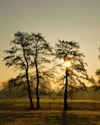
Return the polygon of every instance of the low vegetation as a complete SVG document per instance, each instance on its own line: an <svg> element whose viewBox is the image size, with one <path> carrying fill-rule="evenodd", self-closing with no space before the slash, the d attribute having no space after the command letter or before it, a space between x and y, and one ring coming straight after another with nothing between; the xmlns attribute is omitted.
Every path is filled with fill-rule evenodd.
<svg viewBox="0 0 100 125"><path fill-rule="evenodd" d="M99 125L100 123L100 101L92 101L72 100L74 101L68 100L68 104L69 108L67 111L63 111L63 99L42 99L40 100L41 104L41 109L39 110L29 110L29 106L28 99L8 99L3 99L1 100L0 101L0 125L48 125L46 124L51 125L90 125L88 124L95 125ZM33 101L36 107L36 100L33 100Z"/></svg>

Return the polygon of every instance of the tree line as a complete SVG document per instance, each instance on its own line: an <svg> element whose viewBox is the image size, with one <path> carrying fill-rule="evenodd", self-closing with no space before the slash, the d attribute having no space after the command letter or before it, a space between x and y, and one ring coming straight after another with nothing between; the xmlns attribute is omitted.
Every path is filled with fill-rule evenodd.
<svg viewBox="0 0 100 125"><path fill-rule="evenodd" d="M45 39L41 33L34 33L28 34L30 33L22 32L18 31L18 32L14 34L14 39L10 41L10 45L9 43L10 48L7 50L5 50L5 55L4 59L6 67L12 67L15 69L13 70L18 70L18 74L16 78L18 82L16 82L17 86L18 84L20 85L24 83L27 83L27 90L29 98L30 105L30 109L34 109L34 103L32 97L32 84L30 83L34 82L35 88L36 97L37 101L37 105L36 109L40 109L40 100L39 89L41 85L44 87L51 82L53 82L55 77L59 77L57 79L60 84L58 86L61 90L65 92L65 71L64 73L65 68L62 63L64 63L64 58L67 57L73 57L72 63L70 68L68 72L68 92L71 93L79 88L84 89L82 90L87 90L87 88L85 84L86 81L94 83L94 79L89 77L87 73L86 66L87 65L85 61L84 60L85 55L81 52L80 51L80 46L78 42L74 41L72 41L58 40L58 43L56 43L54 48L51 46L49 42ZM57 73L62 73L58 76ZM98 70L96 73L97 73L98 76ZM52 65L54 66L49 66Z"/></svg>

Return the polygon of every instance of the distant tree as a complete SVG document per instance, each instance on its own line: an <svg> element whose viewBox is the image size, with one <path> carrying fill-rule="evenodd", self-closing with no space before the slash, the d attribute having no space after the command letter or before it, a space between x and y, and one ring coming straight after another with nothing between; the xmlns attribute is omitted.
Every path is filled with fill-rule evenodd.
<svg viewBox="0 0 100 125"><path fill-rule="evenodd" d="M27 86L26 83L26 75L24 74L19 74L19 76L14 77L16 78L10 78L6 83L6 87L5 85L4 89L9 89L10 90L15 89L21 87L22 88ZM33 82L31 81L30 81L31 83ZM32 85L31 84L31 86L32 86Z"/></svg>
<svg viewBox="0 0 100 125"><path fill-rule="evenodd" d="M95 89L95 90L99 90L100 88L100 69L97 69L95 73L98 78L97 85ZM99 56L98 57L100 61L100 46L99 48Z"/></svg>
<svg viewBox="0 0 100 125"><path fill-rule="evenodd" d="M46 94L47 95L51 93L52 89L52 85L51 85L53 81L54 76L51 70L49 69L45 71L43 71L43 70L39 65L39 85L38 90L39 88L38 92L39 90L39 95L45 95ZM31 76L31 80L33 83L33 88L34 90L37 86L37 82L36 73L34 72L32 73L35 75Z"/></svg>
<svg viewBox="0 0 100 125"><path fill-rule="evenodd" d="M96 72L96 74L98 77L98 81L100 84L100 70L99 68ZM100 61L100 46L99 48L99 56L98 57Z"/></svg>
<svg viewBox="0 0 100 125"><path fill-rule="evenodd" d="M41 108L40 107L40 103L39 100L40 96L39 98L39 91L40 81L42 78L42 81L46 82L45 80L45 76L47 75L47 76L51 74L48 73L46 74L46 71L44 74L41 70L41 66L46 63L50 63L50 55L52 55L52 49L49 44L44 38L42 35L43 34L37 33L38 34L33 33L30 35L30 39L32 43L31 49L31 53L33 57L32 66L35 66L36 78L37 85L36 86L36 91L37 105L37 109ZM46 84L45 82L44 84Z"/></svg>
<svg viewBox="0 0 100 125"><path fill-rule="evenodd" d="M98 57L100 61L100 46L99 48L99 56Z"/></svg>
<svg viewBox="0 0 100 125"><path fill-rule="evenodd" d="M31 60L29 48L30 45L29 40L30 42L29 38L29 34L24 32L17 32L16 34L15 32L14 38L15 36L14 40L10 41L10 48L9 50L5 50L6 56L4 58L5 63L7 67L12 67L19 71L19 69L22 74L24 73L25 75L26 81L28 88L27 87L30 103L30 108L32 109L34 108L32 99L31 90L29 76L29 69L31 61L29 60ZM11 83L13 79L12 79L8 82Z"/></svg>
<svg viewBox="0 0 100 125"><path fill-rule="evenodd" d="M8 80L4 89L9 89L11 92L11 89L15 88L15 87L17 83L16 84L16 79L12 78Z"/></svg>
<svg viewBox="0 0 100 125"><path fill-rule="evenodd" d="M62 62L61 61L64 63L63 61L65 57L73 57L72 65L68 70L68 74L67 72L68 78L68 85L64 84L63 85L61 81L60 88L61 86L63 90L64 88L64 102L68 103L66 102L67 100L67 96L68 92L73 92L75 87L77 91L78 88L81 88L85 90L87 90L87 88L85 84L86 80L89 80L85 66L86 64L83 59L85 58L83 57L85 57L83 53L80 52L80 47L79 43L78 43L74 41L69 41L59 40L57 44L56 43L55 51L55 55L57 59L59 59L61 60L57 62ZM64 80L66 76L65 75L63 65L60 63L58 65L59 69L58 70L61 74L61 76L59 80L61 79ZM64 108L65 106L67 104L64 104Z"/></svg>
<svg viewBox="0 0 100 125"><path fill-rule="evenodd" d="M98 83L100 83L100 70L99 68L96 72L96 74L98 78Z"/></svg>

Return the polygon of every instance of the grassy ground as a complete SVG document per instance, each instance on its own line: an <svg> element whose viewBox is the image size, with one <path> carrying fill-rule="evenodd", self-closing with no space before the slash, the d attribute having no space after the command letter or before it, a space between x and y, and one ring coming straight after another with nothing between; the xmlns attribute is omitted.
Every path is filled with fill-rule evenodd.
<svg viewBox="0 0 100 125"><path fill-rule="evenodd" d="M20 100L0 100L0 125L100 125L100 102L92 101L78 101L76 100L72 101L68 101L69 107L68 111L63 111L63 100L58 100L42 99L41 102L41 109L37 111L37 110L30 111L28 107L29 107L28 100L22 99ZM36 100L34 100L34 104L36 105Z"/></svg>

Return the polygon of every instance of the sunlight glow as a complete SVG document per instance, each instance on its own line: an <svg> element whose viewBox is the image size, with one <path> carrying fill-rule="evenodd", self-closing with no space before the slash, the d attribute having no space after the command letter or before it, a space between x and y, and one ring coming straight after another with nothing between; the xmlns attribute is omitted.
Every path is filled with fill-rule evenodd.
<svg viewBox="0 0 100 125"><path fill-rule="evenodd" d="M67 68L71 67L71 61L66 61L64 64L64 66L69 67Z"/></svg>

